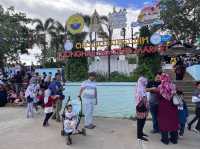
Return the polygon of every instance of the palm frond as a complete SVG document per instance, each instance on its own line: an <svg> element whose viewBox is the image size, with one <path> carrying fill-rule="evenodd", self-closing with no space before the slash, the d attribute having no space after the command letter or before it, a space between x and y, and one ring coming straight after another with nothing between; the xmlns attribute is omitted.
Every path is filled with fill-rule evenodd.
<svg viewBox="0 0 200 149"><path fill-rule="evenodd" d="M105 22L108 22L108 17L106 16L101 16L100 19Z"/></svg>
<svg viewBox="0 0 200 149"><path fill-rule="evenodd" d="M54 19L50 18L49 18L45 21L44 25L44 29L47 30L48 30L49 27L53 25L54 21Z"/></svg>
<svg viewBox="0 0 200 149"><path fill-rule="evenodd" d="M55 23L54 21L54 25L56 28L57 32L64 32L65 30L65 28L60 22L56 21Z"/></svg>
<svg viewBox="0 0 200 149"><path fill-rule="evenodd" d="M37 32L42 31L44 31L44 27L43 22L39 19L33 19L32 22L33 25L36 24L36 27L35 28Z"/></svg>
<svg viewBox="0 0 200 149"><path fill-rule="evenodd" d="M91 19L89 15L85 15L83 16L85 24L88 28L90 25Z"/></svg>

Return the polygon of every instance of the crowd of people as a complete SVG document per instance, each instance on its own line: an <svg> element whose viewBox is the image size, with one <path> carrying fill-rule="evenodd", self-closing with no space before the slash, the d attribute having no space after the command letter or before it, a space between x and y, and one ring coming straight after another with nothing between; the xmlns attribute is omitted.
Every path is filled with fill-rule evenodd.
<svg viewBox="0 0 200 149"><path fill-rule="evenodd" d="M65 97L63 93L64 89L64 83L61 70L58 70L54 77L51 72L47 73L40 74L34 71L23 73L22 69L18 69L11 76L11 72L8 77L4 75L1 80L0 85L0 107L4 106L8 103L16 105L20 105L27 106L26 115L27 119L34 118L35 113L41 109L43 110L45 114L43 123L43 127L48 127L50 118L54 119L58 122L60 122L62 118L61 112L63 105ZM88 80L84 81L81 86L80 93L76 95L80 98L83 97L83 106L85 117L85 128L89 129L93 129L96 127L93 123L93 117L94 105L97 104L97 92L95 80L96 78L96 73L92 72L89 76ZM69 104L70 105L66 105L67 110L65 114L65 121L62 123L65 125L64 129L67 133L69 130L73 130L70 134L80 132L77 127L77 123L74 117L78 116L72 111L73 106ZM71 143L71 138L69 137L67 144L70 145Z"/></svg>
<svg viewBox="0 0 200 149"><path fill-rule="evenodd" d="M179 138L183 137L186 124L188 117L188 110L186 102L184 100L184 93L178 88L175 85L168 74L160 72L155 74L155 80L151 81L147 81L147 77L141 76L138 80L136 91L136 102L137 124L137 137L141 140L148 141L147 136L143 131L144 126L149 112L150 111L152 118L153 129L152 129L151 133L161 133L161 142L167 145L170 143L177 144ZM196 88L193 93L192 100L196 105L196 114L192 121L188 123L187 129L191 131L191 126L198 120L196 127L192 129L200 135L200 82L196 82ZM148 92L150 93L148 97Z"/></svg>
<svg viewBox="0 0 200 149"><path fill-rule="evenodd" d="M24 67L21 65L17 64L14 66L8 67L3 70L0 70L0 88L2 91L1 96L3 96L0 101L0 105L3 106L4 106L8 103L12 105L17 105L22 106L26 104L25 92L32 78L37 78L37 86L41 86L39 85L42 84L44 85L44 83L48 82L48 79L52 79L52 75L51 71L49 74L44 73L43 76L39 76L39 73L35 73L34 69L26 68L28 67Z"/></svg>
<svg viewBox="0 0 200 149"><path fill-rule="evenodd" d="M156 72L154 81L149 81L142 75L138 80L136 90L136 106L137 128L137 138L141 140L148 141L148 135L143 132L146 120L150 111L152 118L152 124L153 128L151 133L161 133L161 142L167 145L170 143L177 144L180 137L183 137L188 117L188 111L186 102L184 100L184 93L178 88L175 85L168 74L160 72ZM34 111L37 111L40 106L43 109L45 114L43 123L43 127L49 126L49 120L52 116L57 122L61 122L61 111L65 97L63 93L64 89L64 86L62 82L62 73L58 70L54 77L51 73L39 75L39 73L31 72L23 73L21 70L17 70L7 81L1 79L0 86L0 106L5 106L6 102L27 105L26 117L29 119L34 117ZM87 80L82 83L78 97L83 97L83 109L85 117L84 126L88 129L93 129L97 126L93 124L93 116L94 106L98 103L97 99L96 74L92 72ZM196 127L192 129L196 132L200 133L200 82L197 82L195 90L192 97L192 101L196 104L196 114L192 121L188 123L187 127L190 131L194 123L198 120ZM77 115L73 111L73 106L70 104L66 106L67 110L65 114L64 128L67 132L71 130L70 134L79 132L75 118ZM71 139L69 136L67 145L71 145ZM9 86L11 84L14 86Z"/></svg>

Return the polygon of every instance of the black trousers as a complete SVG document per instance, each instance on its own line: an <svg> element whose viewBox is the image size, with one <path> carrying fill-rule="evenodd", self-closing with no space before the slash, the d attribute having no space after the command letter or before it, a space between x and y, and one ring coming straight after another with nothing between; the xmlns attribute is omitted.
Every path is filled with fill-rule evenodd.
<svg viewBox="0 0 200 149"><path fill-rule="evenodd" d="M196 108L196 110L195 114L196 114L194 118L193 118L191 122L189 122L188 126L189 124L189 127L193 126L191 125L196 122L197 121L198 121L196 127L195 128L200 131L200 108Z"/></svg>
<svg viewBox="0 0 200 149"><path fill-rule="evenodd" d="M180 128L179 133L181 135L183 135L185 130L185 124L180 124Z"/></svg>
<svg viewBox="0 0 200 149"><path fill-rule="evenodd" d="M146 121L146 117L145 119L137 119L137 138L139 139L143 137L143 129Z"/></svg>
<svg viewBox="0 0 200 149"><path fill-rule="evenodd" d="M53 113L52 111L51 113L47 113L45 114L45 118L43 124L43 126L46 126L48 124L48 120L49 120Z"/></svg>
<svg viewBox="0 0 200 149"><path fill-rule="evenodd" d="M169 142L170 141L175 144L178 143L178 132L177 131L174 131L170 132L161 132L161 141L168 144ZM170 135L170 139L169 137Z"/></svg>

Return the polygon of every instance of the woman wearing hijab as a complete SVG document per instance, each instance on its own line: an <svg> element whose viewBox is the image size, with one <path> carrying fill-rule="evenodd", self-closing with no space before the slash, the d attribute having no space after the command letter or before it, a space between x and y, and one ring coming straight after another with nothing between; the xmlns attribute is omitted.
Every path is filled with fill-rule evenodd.
<svg viewBox="0 0 200 149"><path fill-rule="evenodd" d="M160 78L161 82L161 83L158 88L159 89L156 89L159 96L159 101L158 116L158 120L159 128L161 132L161 142L162 142L167 145L168 145L170 141L174 144L177 144L178 142L178 130L179 126L178 115L178 111L177 106L173 105L173 97L176 92L176 88L168 74L163 73ZM169 137L170 134L170 139Z"/></svg>
<svg viewBox="0 0 200 149"><path fill-rule="evenodd" d="M137 84L136 93L136 109L137 125L137 138L144 141L148 141L148 139L143 136L149 137L147 135L143 133L143 129L145 124L146 119L148 115L148 106L147 95L145 90L147 83L147 79L144 77L140 77L138 80Z"/></svg>

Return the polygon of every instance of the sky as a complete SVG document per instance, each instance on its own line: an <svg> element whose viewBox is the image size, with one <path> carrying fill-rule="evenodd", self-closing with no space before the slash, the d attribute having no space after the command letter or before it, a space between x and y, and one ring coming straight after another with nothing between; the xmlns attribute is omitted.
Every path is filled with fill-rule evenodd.
<svg viewBox="0 0 200 149"><path fill-rule="evenodd" d="M6 8L11 7L9 6L14 6L17 11L25 12L27 16L33 18L39 18L43 20L43 21L48 18L51 17L59 21L64 25L68 17L76 13L81 13L89 15L90 15L94 12L95 8L99 14L102 15L108 15L109 12L112 12L114 6L118 10L124 8L126 8L128 13L127 16L128 20L127 25L127 36L131 35L130 34L130 25L132 21L136 21L138 15L141 9L146 5L152 4L151 3L156 0L0 0L0 5L1 5ZM33 57L29 58L25 55L24 58L26 58L25 63L26 61L29 65L32 61L36 62L36 61ZM119 34L119 30L114 33L114 37L118 38ZM35 48L33 54L30 55L33 55L39 52L40 54L39 49Z"/></svg>
<svg viewBox="0 0 200 149"><path fill-rule="evenodd" d="M153 2L153 0L107 0L109 1L103 0L96 0L100 2L102 1L103 2L110 2L108 3L115 5L115 6L126 7L124 8L130 7L141 8L145 5L149 4Z"/></svg>

